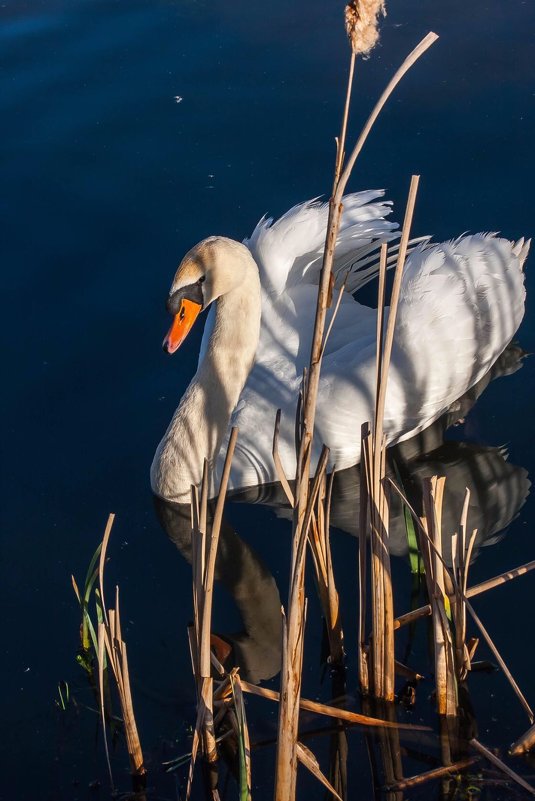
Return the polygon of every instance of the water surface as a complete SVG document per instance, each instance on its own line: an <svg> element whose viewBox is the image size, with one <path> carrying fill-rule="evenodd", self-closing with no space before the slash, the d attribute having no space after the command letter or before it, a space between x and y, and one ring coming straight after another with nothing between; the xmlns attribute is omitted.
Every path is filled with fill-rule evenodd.
<svg viewBox="0 0 535 801"><path fill-rule="evenodd" d="M190 615L190 568L165 538L154 514L147 476L153 450L194 370L201 331L194 331L179 357L169 361L159 347L166 325L164 299L177 261L193 243L214 232L242 239L264 213L281 214L294 203L329 191L347 61L340 9L326 2L221 3L18 0L1 8L4 265L3 321L8 346L5 350L3 516L3 717L4 769L0 797L66 799L108 796L106 774L91 712L61 718L54 706L58 680L68 680L80 704L94 702L75 660L79 620L69 574L82 578L109 511L117 513L108 569L110 582L119 582L142 740L160 797L175 798L173 780L156 772L161 759L183 747L194 712L185 627ZM532 234L534 8L530 2L391 3L378 50L359 68L351 129L353 136L396 65L429 29L442 37L401 85L377 126L353 177L352 188L385 187L400 219L411 172L422 176L414 230L447 239L464 231L497 230L511 238ZM510 463L534 475L533 361L529 358L520 372L492 383L454 437L487 446L507 445ZM533 579L525 578L478 600L477 607L527 695L534 700L535 647L524 630L533 595ZM234 527L262 559L286 596L290 525L271 509L236 504L229 514ZM473 687L482 741L506 746L528 725L502 676L479 676ZM474 582L533 558L533 504L529 498L502 538L480 550L472 570ZM333 547L349 642L354 642L355 540L336 532ZM320 629L310 628L304 691L318 693ZM214 630L239 630L243 624L224 590L215 607ZM259 755L255 776L256 798L270 797L271 754ZM363 738L355 737L349 786L357 787L364 753ZM530 302L519 337L525 350L534 350L535 329ZM273 708L258 723L258 738L273 735L276 719ZM127 788L125 755L119 750L116 761L120 786ZM395 569L401 591L408 587L406 562L401 558ZM487 790L488 798L510 798L500 786ZM309 619L320 617L311 591ZM316 785L303 785L310 797L321 797ZM527 290L535 291L528 261ZM350 651L349 676L354 676L354 656Z"/></svg>

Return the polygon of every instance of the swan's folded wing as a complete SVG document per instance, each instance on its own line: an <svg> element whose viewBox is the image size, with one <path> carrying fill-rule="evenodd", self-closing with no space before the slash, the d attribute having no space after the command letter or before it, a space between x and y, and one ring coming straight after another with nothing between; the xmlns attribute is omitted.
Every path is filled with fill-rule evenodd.
<svg viewBox="0 0 535 801"><path fill-rule="evenodd" d="M317 285L324 248L328 214L328 204L313 200L295 206L275 222L270 218L265 218L259 222L250 238L243 241L251 251L259 267L262 286L273 295L278 296L287 288L305 283ZM374 242L389 241L396 236L395 231L397 224L383 219L391 213L390 201L372 202L384 196L384 190L368 190L345 196L343 200L343 213L336 248L335 272L345 265L350 266L351 262L350 256L361 248Z"/></svg>
<svg viewBox="0 0 535 801"><path fill-rule="evenodd" d="M407 263L402 284L386 398L384 428L389 443L400 441L424 429L445 411L486 373L512 339L522 319L525 295L522 268L526 252L516 244L492 235L479 234L460 238L456 241L425 247L412 254ZM357 449L355 443L361 423L370 419L374 401L374 343L356 348L350 341L324 358L317 416L318 435L332 448L331 459L341 467L351 464Z"/></svg>
<svg viewBox="0 0 535 801"><path fill-rule="evenodd" d="M384 425L389 443L400 441L428 427L487 372L513 337L521 321L524 309L523 264L527 248L492 235L476 235L416 250L407 261L402 284L386 401ZM315 304L315 287L305 284L287 291L277 300L265 293L261 340L257 359L232 420L240 429L231 485L241 487L277 480L271 453L276 409L282 409L279 452L288 476L295 475L294 424L296 405L303 367L308 363ZM350 295L344 294L324 357L318 397L313 467L323 442L331 448L330 462L342 470L360 460L360 424L372 418L375 399L375 343L376 311L358 304Z"/></svg>

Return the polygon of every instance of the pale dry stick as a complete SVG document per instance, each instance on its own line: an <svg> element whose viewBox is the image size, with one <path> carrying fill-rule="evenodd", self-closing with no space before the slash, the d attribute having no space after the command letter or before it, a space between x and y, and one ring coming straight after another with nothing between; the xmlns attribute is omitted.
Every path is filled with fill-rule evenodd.
<svg viewBox="0 0 535 801"><path fill-rule="evenodd" d="M197 602L200 620L200 630L197 635L198 643L198 660L196 673L198 684L198 698L199 710L202 714L198 718L198 725L202 732L205 758L214 770L217 762L217 750L213 718L213 680L211 676L211 658L210 641L214 575L223 510L234 451L238 432L237 428L232 428L226 455L213 520L207 560L204 555L205 549L204 545L207 528L207 510L209 486L208 463L204 461L200 506L198 535L200 539L198 566L196 572L198 585L201 580L196 592L201 594L201 599ZM193 775L194 759L193 750L188 781L187 797L189 797Z"/></svg>
<svg viewBox="0 0 535 801"><path fill-rule="evenodd" d="M336 188L330 201L326 240L319 284L313 340L308 378L308 390L306 394L304 414L305 428L300 447L300 461L304 468L302 472L307 477L310 459L310 447L314 427L315 411L321 361L321 353L326 312L328 305L330 282L336 239L342 212L342 198L357 158L378 116L392 93L405 74L423 54L439 38L435 33L429 32L406 58L386 87L371 113L336 184ZM305 483L301 474L299 485L299 493L306 497ZM342 153L346 143L340 140L339 148Z"/></svg>
<svg viewBox="0 0 535 801"><path fill-rule="evenodd" d="M510 749L509 752L511 756L519 756L529 752L535 747L535 724L519 738L513 744Z"/></svg>
<svg viewBox="0 0 535 801"><path fill-rule="evenodd" d="M332 564L329 533L329 508L334 472L332 473L328 483L326 477L326 462L321 477L320 488L317 499L316 510L312 517L312 523L309 533L309 539L316 575L318 592L323 612L329 644L330 656L330 664L341 666L344 658L343 635L341 624L339 598L336 588Z"/></svg>
<svg viewBox="0 0 535 801"><path fill-rule="evenodd" d="M455 578L457 586L461 587L462 593L466 596L467 588L468 574L472 552L478 529L474 529L467 544L467 520L470 495L470 490L466 488L460 524L459 533L454 535L452 539L452 573ZM458 681L464 681L470 669L470 656L465 642L466 638L466 607L460 594L456 592L450 602L455 624L456 669Z"/></svg>
<svg viewBox="0 0 535 801"><path fill-rule="evenodd" d="M376 429L375 438L379 442L382 438L382 425L386 396L389 369L394 338L394 333L403 272L407 251L419 182L419 175L413 175L411 179L402 232L391 297L389 314L382 358L380 386L379 396L376 402L376 418L375 425ZM386 271L386 251L384 257L385 264L384 271Z"/></svg>
<svg viewBox="0 0 535 801"><path fill-rule="evenodd" d="M338 313L349 275L349 271L347 271L343 281L338 291L339 292L336 304L323 340L322 348L320 356L320 359L323 359L324 353Z"/></svg>
<svg viewBox="0 0 535 801"><path fill-rule="evenodd" d="M334 465L327 483L326 496L324 502L323 528L324 548L326 559L327 589L329 609L330 624L329 637L331 645L331 659L333 664L342 665L344 657L344 637L341 618L339 598L335 583L330 540L330 516L333 488L336 469L336 465Z"/></svg>
<svg viewBox="0 0 535 801"><path fill-rule="evenodd" d="M535 788L528 783L518 774L510 768L490 750L476 739L474 738L469 741L470 745L483 756L522 787L529 793L535 797Z"/></svg>
<svg viewBox="0 0 535 801"><path fill-rule="evenodd" d="M439 715L453 717L457 715L457 688L455 679L454 660L454 646L450 627L445 612L445 601L446 597L445 578L442 555L442 514L445 478L435 476L424 480L423 491L424 520L422 530L426 530L426 540L421 543L422 554L427 552L425 577L432 609L437 710Z"/></svg>
<svg viewBox="0 0 535 801"><path fill-rule="evenodd" d="M337 194L342 196L356 161L377 118L396 86L415 63L424 53L424 52L438 40L438 35L433 32L429 32L411 52L398 69L380 97L368 119L348 159L337 185Z"/></svg>
<svg viewBox="0 0 535 801"><path fill-rule="evenodd" d="M353 724L371 727L382 727L407 730L412 731L431 731L430 727L426 726L400 723L388 721L359 713L302 698L301 697L299 705L300 709L324 716L330 717ZM270 689L258 686L242 680L242 689L246 692L276 702L280 702L280 693Z"/></svg>
<svg viewBox="0 0 535 801"><path fill-rule="evenodd" d="M233 455L238 433L238 429L234 427L231 433L224 464L212 525L212 529L210 541L210 548L206 565L203 584L204 590L204 597L202 613L201 632L200 667L200 677L210 677L210 634L215 567L221 522Z"/></svg>
<svg viewBox="0 0 535 801"><path fill-rule="evenodd" d="M109 513L101 548L99 563L99 584L103 617L106 624L107 624L107 615L105 601L103 582L105 559L109 540L112 528L115 518L115 514Z"/></svg>
<svg viewBox="0 0 535 801"><path fill-rule="evenodd" d="M101 712L107 761L113 786L106 733L104 706L104 661L106 653L116 683L124 723L132 776L141 779L146 773L143 762L143 756L135 719L130 687L126 647L121 635L120 618L118 603L118 588L116 588L116 609L107 610L104 593L104 570L107 549L115 515L110 513L102 542L99 564L99 588L103 619L98 628L98 641L99 681Z"/></svg>
<svg viewBox="0 0 535 801"><path fill-rule="evenodd" d="M299 702L301 681L304 593L304 553L298 559L298 551L307 534L303 529L309 493L308 480L309 475L321 361L321 355L326 314L329 302L332 270L336 240L342 213L342 196L356 159L381 109L399 81L415 62L438 37L429 33L405 60L392 79L374 109L337 184L330 202L325 246L318 290L317 302L309 369L303 407L303 424L297 462L292 554L291 581L296 590L295 595L291 590L287 623L284 632L283 662L281 676L281 690L285 703L280 705L279 714L275 797L276 801L292 801L295 797L297 760L296 753ZM340 141L338 146L343 153L345 142Z"/></svg>
<svg viewBox="0 0 535 801"><path fill-rule="evenodd" d="M366 601L367 589L366 585L367 579L367 539L368 497L366 483L367 466L364 464L365 452L364 444L368 439L370 432L369 423L364 423L361 427L361 460L360 483L359 532L358 567L358 592L359 602L358 625L358 669L360 690L365 696L369 693L369 675L368 654L366 648Z"/></svg>
<svg viewBox="0 0 535 801"><path fill-rule="evenodd" d="M142 780L146 772L143 762L143 757L133 707L130 684L126 645L122 639L118 601L120 596L116 587L116 608L108 611L108 623L103 622L102 634L109 662L116 682L124 725L132 776Z"/></svg>
<svg viewBox="0 0 535 801"><path fill-rule="evenodd" d="M305 511L304 522L302 527L303 535L298 543L297 556L298 560L302 561L306 544L308 540L308 533L314 509L321 485L321 478L327 466L329 454L329 448L323 446L322 450L308 499L307 507ZM298 585L299 579L296 572L291 581L291 590L292 594L298 591Z"/></svg>
<svg viewBox="0 0 535 801"><path fill-rule="evenodd" d="M272 450L272 454L277 475L292 509L294 505L294 496L282 464L278 446L280 431L281 409L278 409L276 414Z"/></svg>
<svg viewBox="0 0 535 801"><path fill-rule="evenodd" d="M464 593L458 588L457 592L461 593L464 602L473 619L498 662L500 666L532 723L534 718L532 710L490 636ZM390 477L389 482L393 488L406 505L412 515L415 522L433 548L435 548L420 520L412 506L404 494ZM449 576L449 570L441 555L437 554L442 561L445 571Z"/></svg>
<svg viewBox="0 0 535 801"><path fill-rule="evenodd" d="M197 528L192 530L192 539L197 558L194 564L193 581L193 590L197 600L197 618L194 622L197 648L196 652L197 658L194 666L197 694L197 703L203 714L198 723L200 728L195 732L201 740L205 761L209 767L212 784L216 781L218 758L213 711L213 681L209 667L207 676L202 654L206 654L206 636L203 631L206 597L206 575L207 565L206 552L210 552L213 539L208 539L208 511L209 477L208 461L204 458L200 495L197 511ZM207 633L209 665L211 665L210 632ZM197 501L198 491L192 487L193 498ZM191 791L191 784L188 783L187 797ZM190 770L192 780L194 770Z"/></svg>
<svg viewBox="0 0 535 801"><path fill-rule="evenodd" d="M351 100L352 89L356 57L356 53L352 49L350 60L348 79L340 137L336 139L337 147L336 163L333 186L333 193L336 189L345 156L344 149L345 145Z"/></svg>
<svg viewBox="0 0 535 801"><path fill-rule="evenodd" d="M200 627L200 620L202 612L202 578L203 574L202 561L204 557L204 535L201 531L199 519L199 500L197 487L191 486L191 518L192 540L192 584L193 606L193 629L191 633L188 627L193 674L198 680L199 670L199 663L200 643L199 639Z"/></svg>
<svg viewBox="0 0 535 801"><path fill-rule="evenodd" d="M295 796L297 761L296 745L297 741L299 704L303 655L304 631L306 616L306 602L304 594L304 567L308 529L319 490L321 477L328 460L328 449L324 447L320 458L307 505L303 512L302 524L294 529L288 610L288 618L283 613L283 637L281 679L281 689L285 702L279 705L279 721L277 743L277 758L275 792L275 797L284 801Z"/></svg>
<svg viewBox="0 0 535 801"><path fill-rule="evenodd" d="M408 777L391 785L385 785L384 790L388 792L403 790L414 787L435 779L454 774L469 767L480 759L477 757L471 757L462 759L447 766L442 766L411 777Z"/></svg>
<svg viewBox="0 0 535 801"><path fill-rule="evenodd" d="M128 749L131 765L131 771L134 776L143 777L146 772L144 765L143 756L133 707L126 644L122 638L118 600L118 587L117 590L117 600L115 620L115 640L117 652L117 660L120 667L119 673L122 690L120 697Z"/></svg>
<svg viewBox="0 0 535 801"><path fill-rule="evenodd" d="M393 601L390 561L388 550L389 507L383 479L386 471L386 444L383 433L383 420L397 311L419 180L419 176L412 176L400 242L392 292L386 334L383 341L383 325L386 279L387 247L384 243L381 249L377 335L377 379L374 430L371 441L372 455L371 533L372 572L375 602L372 608L374 694L391 702L394 698L394 646Z"/></svg>
<svg viewBox="0 0 535 801"><path fill-rule="evenodd" d="M320 783L324 785L331 794L339 801L343 801L343 800L322 772L318 761L314 754L301 742L297 742L296 751L298 759L312 774Z"/></svg>
<svg viewBox="0 0 535 801"><path fill-rule="evenodd" d="M391 598L391 581L386 542L388 526L387 507L383 489L381 469L383 462L382 456L383 444L378 445L370 434L368 463L372 464L370 480L371 489L369 494L370 514L370 538L372 597L372 645L371 650L372 660L373 696L392 702L394 695L394 669L393 644L387 636L386 619L391 614L393 620L393 609L390 604ZM378 456L380 462L376 462Z"/></svg>
<svg viewBox="0 0 535 801"><path fill-rule="evenodd" d="M386 659L391 644L386 641L385 620L386 612L386 583L388 579L389 567L383 554L388 523L385 519L386 509L386 500L383 496L380 469L382 460L381 447L382 437L380 433L382 422L379 418L378 407L381 391L386 274L387 246L384 242L381 247L380 258L376 340L376 386L373 435L369 435L365 445L367 456L362 462L367 474L367 503L370 509L370 552L372 584L372 646L371 651L372 663L373 693L375 697L393 700L393 686L386 687L386 674L392 666Z"/></svg>
<svg viewBox="0 0 535 801"><path fill-rule="evenodd" d="M496 576L471 587L466 590L465 594L467 599L476 596L496 587L500 586L518 577L526 574L535 568L535 560L533 560ZM406 625L410 624L423 617L431 615L431 606L427 604L398 617L394 619L394 628L398 629Z"/></svg>
<svg viewBox="0 0 535 801"><path fill-rule="evenodd" d="M381 248L380 262L376 346L376 393L373 434L369 440L369 458L362 463L369 468L370 539L372 582L372 662L373 692L376 697L391 701L394 697L394 663L393 614L391 574L387 543L389 520L389 508L383 485L385 459L382 426L385 393L388 374L389 354L383 344L387 251L387 247L384 243ZM395 320L398 295L394 294L388 329ZM398 258L394 282L399 284L403 266L402 259ZM402 241L406 240L407 230L405 226ZM399 253L403 257L403 250L401 246Z"/></svg>
<svg viewBox="0 0 535 801"><path fill-rule="evenodd" d="M509 669L482 622L469 601L465 598L465 604L472 618L480 630L481 633L492 651L500 666L520 701L532 725L534 721L534 713Z"/></svg>
<svg viewBox="0 0 535 801"><path fill-rule="evenodd" d="M388 245L384 242L381 246L379 272L378 299L376 341L376 367L375 416L376 421L378 418L378 408L382 370L382 366L384 339L384 322L385 300L386 279L388 255Z"/></svg>
<svg viewBox="0 0 535 801"><path fill-rule="evenodd" d="M305 501L307 493L306 483L309 472L311 452L311 442L314 428L316 399L318 391L322 344L326 313L328 305L330 282L336 239L342 212L342 197L357 158L378 116L392 93L405 74L423 54L439 37L434 33L428 33L407 57L391 79L371 113L356 143L337 184L329 205L326 240L319 284L313 339L303 417L305 422L298 463L301 468L296 494ZM342 152L346 144L340 140L339 147ZM295 523L299 522L298 515Z"/></svg>
<svg viewBox="0 0 535 801"><path fill-rule="evenodd" d="M112 792L115 790L109 752L109 747L107 738L104 693L104 663L105 655L104 632L104 622L98 623L98 671L99 691L100 709L103 733L105 752Z"/></svg>

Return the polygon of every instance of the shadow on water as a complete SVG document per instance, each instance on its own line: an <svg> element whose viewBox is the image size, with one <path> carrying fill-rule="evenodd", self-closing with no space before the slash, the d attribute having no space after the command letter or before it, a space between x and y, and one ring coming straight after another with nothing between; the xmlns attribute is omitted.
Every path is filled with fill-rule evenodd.
<svg viewBox="0 0 535 801"><path fill-rule="evenodd" d="M515 343L505 351L489 373L428 429L389 450L387 474L402 483L409 498L417 510L421 509L422 483L424 478L439 474L446 477L443 517L443 551L447 563L451 565L451 538L458 528L466 487L472 492L468 517L470 529L478 528L472 562L482 548L499 542L529 495L530 483L526 469L509 462L505 448L485 446L475 442L446 440L447 429L462 421L492 379L509 374L520 368L524 353ZM216 567L216 580L230 593L241 619L241 631L218 630L211 641L214 651L227 668L238 666L242 679L255 683L272 678L279 673L281 656L281 595L287 587L280 587L262 559L228 521L223 520ZM468 759L466 769L471 765L467 742L478 730L466 686L460 686L460 699L464 712L456 728L442 733L441 738L415 743L394 729L366 735L375 791L390 785L393 789L385 795L391 801L401 801L403 794L402 754L418 764L417 773L427 770L441 770L441 766ZM335 474L331 511L331 526L358 538L360 468L355 466ZM155 497L156 514L169 538L188 562L192 559L190 506L167 503ZM348 742L348 728L337 721L318 731L328 735L331 780L342 797L346 799ZM232 493L231 500L238 504L261 504L272 508L278 517L291 519L291 513L281 484L270 484ZM390 550L393 556L405 559L408 553L407 531L402 507L396 496L391 501ZM345 672L330 670L330 698L348 698ZM415 683L407 679L398 696L402 709L414 704ZM452 779L443 777L440 781L440 798L454 798L459 785ZM380 709L368 702L367 714L387 717L397 714L392 710ZM412 636L410 632L403 659L410 661L412 653ZM317 736L318 730L303 731L303 738ZM422 589L413 590L412 606Z"/></svg>

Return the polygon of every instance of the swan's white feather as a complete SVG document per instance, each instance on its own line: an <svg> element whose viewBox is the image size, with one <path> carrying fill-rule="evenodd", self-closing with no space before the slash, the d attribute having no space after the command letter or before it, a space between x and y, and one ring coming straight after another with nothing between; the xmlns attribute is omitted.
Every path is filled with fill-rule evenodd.
<svg viewBox="0 0 535 801"><path fill-rule="evenodd" d="M515 334L524 314L524 293L522 266L528 251L522 239L516 244L494 234L476 234L440 244L423 243L408 256L402 283L385 410L385 431L389 442L401 441L425 428L485 374ZM288 476L295 475L294 418L302 370L309 360L318 280L327 216L327 206L312 201L293 208L278 221L263 220L246 242L259 266L262 285L262 314L260 340L254 365L230 423L239 427L239 436L230 484L236 488L277 480L271 452L273 428L277 409L281 408L280 455ZM331 447L330 463L342 468L360 461L360 424L371 419L374 402L376 312L345 293L325 352L317 405L315 459L323 441ZM387 202L373 203L383 192L363 192L344 199L345 214L338 239L336 266L359 259L359 249L375 239L391 240L395 226L382 218L391 211ZM220 470L225 442L217 462Z"/></svg>
<svg viewBox="0 0 535 801"><path fill-rule="evenodd" d="M328 214L328 204L315 199L295 206L275 222L270 218L264 218L259 222L250 238L244 241L258 264L262 286L269 293L278 296L290 287L306 283L317 284L322 260ZM372 202L384 196L384 190L368 190L345 196L343 200L343 213L336 247L335 272L350 254L378 239L382 241L388 241L396 236L397 224L383 219L392 211L390 201Z"/></svg>

